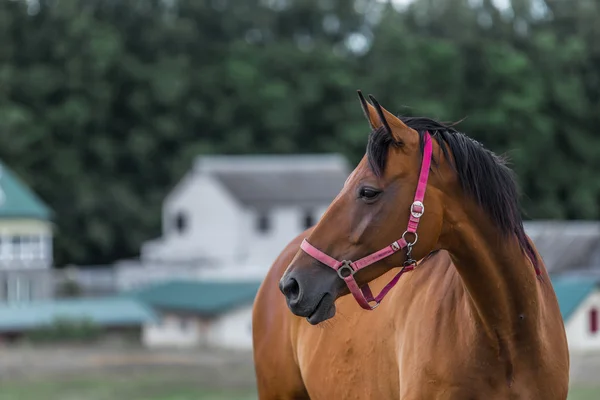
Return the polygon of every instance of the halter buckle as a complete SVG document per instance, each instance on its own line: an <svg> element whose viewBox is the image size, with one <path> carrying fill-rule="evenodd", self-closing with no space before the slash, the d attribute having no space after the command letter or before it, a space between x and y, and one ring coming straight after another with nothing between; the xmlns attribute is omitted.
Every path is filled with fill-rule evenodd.
<svg viewBox="0 0 600 400"><path fill-rule="evenodd" d="M412 232L415 234L415 238L414 242L410 243L407 243L407 250L406 254L407 260L403 263L403 267L407 267L412 265L414 269L415 264L416 266L416 262L417 261L412 258L412 250L414 245L417 241L418 240L418 236L416 232ZM403 237L404 239L404 235L403 233ZM406 231L405 234L407 233Z"/></svg>
<svg viewBox="0 0 600 400"><path fill-rule="evenodd" d="M342 265L336 271L339 277L343 280L348 277L354 275L356 271L350 266L351 262L352 261L345 260L343 262L342 260ZM348 270L348 275L344 276L342 274L343 269L344 270Z"/></svg>
<svg viewBox="0 0 600 400"><path fill-rule="evenodd" d="M410 208L411 215L415 218L420 218L424 213L424 205L420 200L419 202L418 200L413 202ZM415 207L421 207L421 211L419 211L415 210Z"/></svg>
<svg viewBox="0 0 600 400"><path fill-rule="evenodd" d="M407 267L411 266L416 267L417 263L417 261L411 258L409 258L403 263L403 267Z"/></svg>

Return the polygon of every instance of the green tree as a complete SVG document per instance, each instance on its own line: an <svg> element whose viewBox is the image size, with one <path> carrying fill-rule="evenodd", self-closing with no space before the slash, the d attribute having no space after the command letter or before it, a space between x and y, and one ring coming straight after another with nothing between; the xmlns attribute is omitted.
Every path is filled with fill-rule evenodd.
<svg viewBox="0 0 600 400"><path fill-rule="evenodd" d="M524 203L527 214L536 218L600 218L600 181L594 176L600 162L600 139L596 133L600 94L600 32L597 27L600 6L592 0L512 0L506 9L497 9L491 0L417 0L399 11L388 3L368 1L313 0L187 1L41 0L37 3L21 0L0 2L0 158L20 173L57 213L57 263L103 263L138 254L140 243L159 234L161 201L199 153L343 152L354 163L363 156L369 127L362 117L355 92L358 88L373 94L393 111L407 115L424 115L450 122L465 118L459 128L498 153L509 152L525 193Z"/></svg>

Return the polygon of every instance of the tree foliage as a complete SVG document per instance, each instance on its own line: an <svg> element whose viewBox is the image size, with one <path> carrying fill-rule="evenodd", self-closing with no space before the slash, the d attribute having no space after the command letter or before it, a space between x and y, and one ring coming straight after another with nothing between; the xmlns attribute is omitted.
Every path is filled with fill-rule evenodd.
<svg viewBox="0 0 600 400"><path fill-rule="evenodd" d="M101 263L136 255L142 242L159 234L161 200L199 154L342 152L354 163L363 155L368 131L356 98L356 88L375 95L383 104L404 115L424 115L448 121L466 118L458 128L500 154L508 151L523 188L525 213L533 218L600 218L600 182L593 173L600 168L600 137L596 132L600 106L600 5L592 0L513 0L505 9L497 9L491 0L417 0L400 10L382 2L321 0L174 1L54 0L24 1L0 1L0 157L26 179L57 213L57 263Z"/></svg>

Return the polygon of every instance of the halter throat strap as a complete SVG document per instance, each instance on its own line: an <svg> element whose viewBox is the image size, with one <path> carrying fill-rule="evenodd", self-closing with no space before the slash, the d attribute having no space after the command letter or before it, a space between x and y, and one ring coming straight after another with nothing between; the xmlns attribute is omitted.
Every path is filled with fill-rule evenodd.
<svg viewBox="0 0 600 400"><path fill-rule="evenodd" d="M417 230L420 219L425 210L423 202L428 180L431 163L432 151L432 139L428 131L424 133L424 150L419 179L413 202L410 207L410 215L406 229L401 238L380 250L355 261L344 260L340 261L326 254L312 245L305 238L300 246L303 251L320 262L335 270L340 278L344 280L350 291L358 303L363 309L372 310L378 306L385 296L396 284L404 273L413 270L417 262L411 258L412 247L417 243L418 237ZM373 296L368 284L359 287L354 277L355 273L399 251L407 247L407 259L400 270L377 296ZM407 240L407 234L413 235L412 242Z"/></svg>

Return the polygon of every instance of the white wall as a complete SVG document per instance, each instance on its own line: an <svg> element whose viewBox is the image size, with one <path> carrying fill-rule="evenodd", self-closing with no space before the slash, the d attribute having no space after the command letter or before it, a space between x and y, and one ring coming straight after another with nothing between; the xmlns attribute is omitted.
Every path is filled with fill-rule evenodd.
<svg viewBox="0 0 600 400"><path fill-rule="evenodd" d="M143 257L157 259L172 260L195 258L199 257L218 260L225 263L229 263L239 261L240 242L244 237L241 231L243 211L238 203L224 187L216 180L209 176L196 173L187 176L165 201L163 208L163 238L147 243L143 250ZM175 220L178 212L182 212L186 217L187 229L182 234L175 229Z"/></svg>
<svg viewBox="0 0 600 400"><path fill-rule="evenodd" d="M291 240L306 229L304 225L304 209L300 207L290 206L276 208L271 210L268 215L271 220L271 230L264 233L259 232L256 228L258 215L254 210L246 210L244 214L244 230L248 232L246 240L241 243L244 245L243 252L247 257L245 263L253 265L263 265L268 269L279 254ZM327 205L314 208L312 212L315 222L319 220L326 209Z"/></svg>
<svg viewBox="0 0 600 400"><path fill-rule="evenodd" d="M590 331L590 320L589 313L594 306L598 311L598 322L600 328L600 291L596 289L581 303L577 309L565 323L565 328L569 345L569 349L573 351L577 351L600 350L600 330L593 334Z"/></svg>
<svg viewBox="0 0 600 400"><path fill-rule="evenodd" d="M252 349L252 305L250 304L230 312L213 321L210 328L209 335L209 345L216 347L220 347L232 349Z"/></svg>
<svg viewBox="0 0 600 400"><path fill-rule="evenodd" d="M297 234L303 230L300 225L302 216L301 210L294 207L271 209L268 214L271 226L269 232L261 232L256 229L257 224L258 214L252 210L247 210L244 215L245 231L248 232L247 239L243 244L245 253L247 256L246 263L251 264L263 264L266 266L270 266L278 254Z"/></svg>
<svg viewBox="0 0 600 400"><path fill-rule="evenodd" d="M171 313L164 313L158 322L144 325L142 331L142 343L149 347L191 347L203 344L206 340L208 328L207 324L195 317L175 314Z"/></svg>
<svg viewBox="0 0 600 400"><path fill-rule="evenodd" d="M205 319L195 316L190 316L174 313L163 313L158 323L144 325L142 331L142 343L148 347L188 347L207 346L215 348L244 349L252 350L252 305L249 304L238 309L229 312L215 318ZM181 325L185 320L185 326Z"/></svg>

